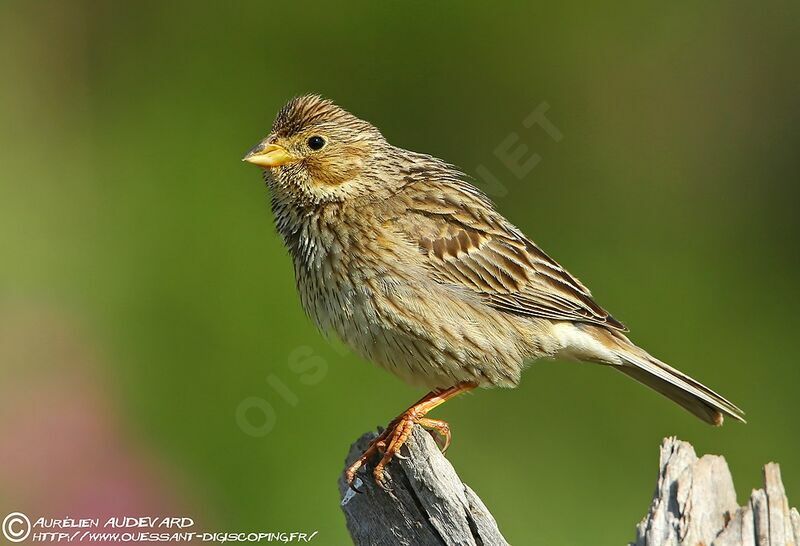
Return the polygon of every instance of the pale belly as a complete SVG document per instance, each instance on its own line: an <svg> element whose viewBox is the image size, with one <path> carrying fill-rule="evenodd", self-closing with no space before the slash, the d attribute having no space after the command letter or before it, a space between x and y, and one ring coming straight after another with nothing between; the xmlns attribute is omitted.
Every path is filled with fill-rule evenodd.
<svg viewBox="0 0 800 546"><path fill-rule="evenodd" d="M298 288L303 307L321 331L334 333L358 355L388 370L410 384L424 386L430 389L448 387L467 380L483 386L514 386L519 382L524 363L554 354L559 348L547 343L550 337L542 330L550 326L537 321L500 313L447 287L430 282L396 281L374 276L354 282L319 272L298 276Z"/></svg>

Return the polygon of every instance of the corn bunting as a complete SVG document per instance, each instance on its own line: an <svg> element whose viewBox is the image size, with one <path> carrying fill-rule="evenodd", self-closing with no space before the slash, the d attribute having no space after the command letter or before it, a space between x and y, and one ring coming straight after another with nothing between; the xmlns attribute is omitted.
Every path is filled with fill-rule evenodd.
<svg viewBox="0 0 800 546"><path fill-rule="evenodd" d="M428 412L454 396L477 387L515 387L526 364L541 358L567 358L608 365L662 394L709 424L722 425L724 414L743 422L743 411L717 393L647 353L625 337L626 327L595 302L588 288L503 217L484 194L466 181L463 173L437 158L391 146L374 126L317 95L294 98L278 114L270 134L248 153L244 160L263 168L277 229L291 256L302 307L322 332L333 332L360 356L387 369L409 383L426 387L431 392L394 419L346 473L348 483L372 456L383 453L373 472L376 481L384 486L384 469L406 440L416 423L434 432L446 449L451 437L446 422L425 417Z"/></svg>

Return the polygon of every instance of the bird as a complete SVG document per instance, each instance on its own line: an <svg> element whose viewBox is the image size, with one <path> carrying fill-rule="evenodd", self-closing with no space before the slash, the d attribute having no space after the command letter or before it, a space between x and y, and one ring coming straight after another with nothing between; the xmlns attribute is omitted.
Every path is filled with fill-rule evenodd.
<svg viewBox="0 0 800 546"><path fill-rule="evenodd" d="M344 473L348 485L372 458L380 457L372 472L375 482L386 489L386 468L408 439L415 424L428 429L444 451L450 445L451 431L447 422L427 417L427 413L455 396L478 388L519 386L523 370L534 360L560 358L600 364L617 370L663 395L710 425L722 425L725 415L744 423L744 411L713 390L649 354L626 337L627 327L594 301L591 291L501 214L489 198L459 169L440 159L391 145L375 126L316 94L293 97L277 114L270 132L242 160L262 168L276 228L290 255L301 305L321 333L338 336L351 350L410 384L430 391L391 421Z"/></svg>

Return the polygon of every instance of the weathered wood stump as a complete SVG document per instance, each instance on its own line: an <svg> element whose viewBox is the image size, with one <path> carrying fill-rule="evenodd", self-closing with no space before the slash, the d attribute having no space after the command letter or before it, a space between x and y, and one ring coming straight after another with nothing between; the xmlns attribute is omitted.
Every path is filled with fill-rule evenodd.
<svg viewBox="0 0 800 546"><path fill-rule="evenodd" d="M777 464L769 463L764 468L765 488L753 491L746 505L739 508L731 475L723 456L708 455L698 458L690 444L668 437L662 442L657 487L648 513L636 528L636 540L629 546L800 546L800 515L796 509L790 509ZM371 475L363 480L357 478L355 485L362 493L355 493L340 479L341 504L352 539L356 545L440 546L445 545L508 545L490 512L474 492L462 482L428 433L416 426L411 438L402 451L405 458L393 461L387 470L388 492L373 483ZM345 464L351 464L377 435L372 432L364 435L351 448Z"/></svg>
<svg viewBox="0 0 800 546"><path fill-rule="evenodd" d="M389 492L374 484L371 474L363 480L357 478L354 484L362 493L354 493L340 477L339 487L342 498L341 505L346 517L348 529L356 545L440 546L444 544L473 545L507 545L491 514L474 492L461 480L429 434L417 425L401 454L407 458L393 460L386 473ZM372 432L364 435L352 446L346 462L347 467L364 451L369 443L377 434Z"/></svg>
<svg viewBox="0 0 800 546"><path fill-rule="evenodd" d="M752 491L749 501L739 508L732 478L724 457L708 454L698 459L692 446L675 438L667 438L662 442L658 483L649 512L637 527L637 539L631 546L800 546L800 515L795 508L790 509L781 478L779 466L774 462L764 466L764 488Z"/></svg>

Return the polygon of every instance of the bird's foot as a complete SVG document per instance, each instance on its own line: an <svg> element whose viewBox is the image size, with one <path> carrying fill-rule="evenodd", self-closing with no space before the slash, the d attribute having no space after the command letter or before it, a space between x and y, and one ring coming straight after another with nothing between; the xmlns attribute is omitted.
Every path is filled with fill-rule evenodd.
<svg viewBox="0 0 800 546"><path fill-rule="evenodd" d="M472 383L462 383L447 389L432 391L392 421L380 435L373 440L359 458L349 466L345 472L345 479L351 489L360 492L353 484L357 473L375 454L381 454L381 459L373 470L373 476L377 484L386 490L385 468L394 457L405 458L399 454L400 449L406 442L412 433L414 425L417 424L430 431L443 453L450 446L451 434L449 425L442 420L426 418L427 413L447 400L460 393L474 389L476 385Z"/></svg>
<svg viewBox="0 0 800 546"><path fill-rule="evenodd" d="M358 493L363 492L353 485L356 475L360 468L366 464L372 456L379 452L384 452L386 445L385 439L388 429L382 432L378 437L371 441L367 448L345 471L345 479L349 487L354 491Z"/></svg>
<svg viewBox="0 0 800 546"><path fill-rule="evenodd" d="M345 473L345 478L350 487L354 489L353 482L358 471L376 454L381 454L381 459L372 471L375 482L383 488L387 489L385 473L385 468L393 458L405 459L399 452L400 448L404 445L412 433L414 425L418 423L427 428L436 428L437 431L447 429L449 434L449 427L442 421L424 418L413 406L392 421L384 431L370 443L368 447L356 461L348 467ZM448 438L445 443L450 443Z"/></svg>
<svg viewBox="0 0 800 546"><path fill-rule="evenodd" d="M446 452L451 442L452 436L450 427L448 423L442 420L427 418L421 418L416 423L429 431L443 454Z"/></svg>

